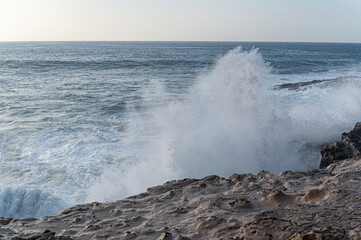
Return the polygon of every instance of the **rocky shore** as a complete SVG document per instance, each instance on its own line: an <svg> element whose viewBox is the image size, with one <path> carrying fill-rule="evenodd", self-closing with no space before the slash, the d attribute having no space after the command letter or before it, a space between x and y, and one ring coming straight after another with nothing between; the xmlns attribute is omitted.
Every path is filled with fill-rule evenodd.
<svg viewBox="0 0 361 240"><path fill-rule="evenodd" d="M234 174L227 178L216 176L209 176L202 179L187 179L171 181L159 186L150 188L144 193L111 203L93 203L75 206L65 210L56 216L20 219L0 218L0 239L25 239L29 240L62 239L177 239L291 239L295 240L318 239L361 239L361 161L359 161L361 149L361 122L349 133L343 133L341 141L325 147L322 151L322 157L320 168L306 171L286 171L275 175L262 170L257 174Z"/></svg>

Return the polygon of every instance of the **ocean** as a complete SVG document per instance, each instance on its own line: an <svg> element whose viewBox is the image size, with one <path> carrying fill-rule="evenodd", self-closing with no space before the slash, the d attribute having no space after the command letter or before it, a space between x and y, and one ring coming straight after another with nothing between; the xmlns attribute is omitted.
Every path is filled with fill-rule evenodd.
<svg viewBox="0 0 361 240"><path fill-rule="evenodd" d="M0 216L21 218L54 215L72 205L95 201L110 201L146 191L148 187L174 179L199 178L213 174L226 177L234 173L255 173L263 169L272 172L319 167L320 150L324 145L338 140L342 132L350 130L361 117L361 44L320 43L225 42L3 42L0 45Z"/></svg>

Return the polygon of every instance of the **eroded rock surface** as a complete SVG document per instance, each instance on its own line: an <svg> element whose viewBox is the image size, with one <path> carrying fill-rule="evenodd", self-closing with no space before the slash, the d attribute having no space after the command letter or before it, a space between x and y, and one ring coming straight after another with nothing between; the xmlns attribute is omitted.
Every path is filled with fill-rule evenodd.
<svg viewBox="0 0 361 240"><path fill-rule="evenodd" d="M234 174L227 179L214 175L199 179L187 179L170 181L162 185L150 188L144 193L111 203L93 203L75 206L65 210L56 216L43 217L39 219L32 218L16 219L0 217L0 239L29 240L114 239L157 239L161 240L214 239L241 239L246 240L269 239L308 240L349 239L361 239L361 160L361 123L358 123L351 132L343 134L341 141L323 148L321 167L326 169L318 169L302 171L287 171L277 174L262 171L257 174Z"/></svg>
<svg viewBox="0 0 361 240"><path fill-rule="evenodd" d="M112 203L93 203L71 207L55 216L45 217L38 219L19 219L2 218L0 224L0 239L162 239L295 239L361 239L361 162L356 159L351 159L335 163L324 169L320 169L304 171L288 171L277 174L271 174L263 170L257 174L235 174L226 179L218 176L209 176L202 179L187 179L167 182L161 186L149 188L147 192Z"/></svg>
<svg viewBox="0 0 361 240"><path fill-rule="evenodd" d="M341 141L331 144L322 149L321 153L322 157L320 165L320 168L325 168L329 165L336 162L351 158L357 158L361 157L361 123L357 123L354 129L348 133L343 133L342 136Z"/></svg>

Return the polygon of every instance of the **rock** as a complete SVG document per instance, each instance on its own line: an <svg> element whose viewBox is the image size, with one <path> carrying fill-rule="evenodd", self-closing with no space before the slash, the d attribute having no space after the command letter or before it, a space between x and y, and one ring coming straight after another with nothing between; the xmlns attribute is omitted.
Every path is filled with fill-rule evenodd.
<svg viewBox="0 0 361 240"><path fill-rule="evenodd" d="M0 217L0 224L2 225L6 225L10 223L13 219L14 218Z"/></svg>
<svg viewBox="0 0 361 240"><path fill-rule="evenodd" d="M351 157L352 155L352 151L346 144L341 142L337 142L327 146L321 150L322 160L321 158L320 168L325 168L331 164L340 161L344 160Z"/></svg>
<svg viewBox="0 0 361 240"><path fill-rule="evenodd" d="M236 208L242 209L243 208L251 208L252 206L251 202L243 198L237 198L236 200L228 203L231 207Z"/></svg>
<svg viewBox="0 0 361 240"><path fill-rule="evenodd" d="M124 235L123 234L124 239L132 239L136 237L136 234L129 231L126 231Z"/></svg>
<svg viewBox="0 0 361 240"><path fill-rule="evenodd" d="M317 233L313 231L310 232L305 234L302 234L298 233L291 236L290 240L338 240L347 239L345 235L342 233L332 233L332 234L325 232L321 232Z"/></svg>
<svg viewBox="0 0 361 240"><path fill-rule="evenodd" d="M326 196L327 192L326 190L318 189L311 189L307 191L303 198L304 201L308 203L315 203L319 201L324 199Z"/></svg>
<svg viewBox="0 0 361 240"><path fill-rule="evenodd" d="M331 144L325 147L321 150L322 160L321 158L320 168L325 168L331 164L337 162L347 159L352 158L356 158L361 156L361 122L356 124L354 129L348 133L343 133L342 136L341 141Z"/></svg>
<svg viewBox="0 0 361 240"><path fill-rule="evenodd" d="M323 151L323 161L320 165L324 167L331 163L333 164L325 169L318 169L294 171L287 171L277 174L261 171L257 174L234 174L227 179L215 175L197 179L174 180L148 189L148 192L111 203L90 203L72 207L55 216L43 217L39 219L29 218L22 219L0 218L0 239L36 240L103 239L115 240L120 239L159 239L163 240L176 239L239 239L282 239L294 240L361 239L361 160L361 122L349 133L344 133L340 142L327 146Z"/></svg>
<svg viewBox="0 0 361 240"><path fill-rule="evenodd" d="M13 240L72 240L72 238L65 236L55 236L55 232L53 232L49 230L46 230L42 233L36 233L29 236L23 237L15 237L11 239Z"/></svg>
<svg viewBox="0 0 361 240"><path fill-rule="evenodd" d="M181 235L179 235L174 239L177 240L191 240L189 238Z"/></svg>
<svg viewBox="0 0 361 240"><path fill-rule="evenodd" d="M202 231L211 229L222 223L225 220L222 218L220 218L216 216L208 216L210 217L203 218L199 218L200 224L197 225L196 230L197 231Z"/></svg>
<svg viewBox="0 0 361 240"><path fill-rule="evenodd" d="M159 240L171 240L172 238L172 234L168 232L164 232L160 235Z"/></svg>

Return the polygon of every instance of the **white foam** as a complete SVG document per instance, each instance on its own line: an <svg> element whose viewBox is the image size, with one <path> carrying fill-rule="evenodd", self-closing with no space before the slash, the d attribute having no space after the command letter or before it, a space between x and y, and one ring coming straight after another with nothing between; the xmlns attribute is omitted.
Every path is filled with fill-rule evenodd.
<svg viewBox="0 0 361 240"><path fill-rule="evenodd" d="M42 191L38 189L27 189L23 187L0 187L0 215L4 217L22 218L25 217L38 217L50 215L54 215L58 213L65 208L64 202L59 198L55 197L48 193Z"/></svg>
<svg viewBox="0 0 361 240"><path fill-rule="evenodd" d="M99 128L97 129L81 129L78 131L73 131L64 129L51 132L41 132L35 133L25 139L18 152L19 156L13 161L3 161L0 167L0 173L2 177L0 188L0 216L23 217L40 217L44 215L53 215L58 213L62 210L73 205L85 202L88 190L94 183L97 176L111 167L118 168L121 163L124 156L118 142L120 132Z"/></svg>
<svg viewBox="0 0 361 240"><path fill-rule="evenodd" d="M319 152L320 145L337 139L342 131L349 129L361 118L361 105L360 86L353 83L344 85L331 89L323 89L313 86L303 92L273 91L266 87L268 80L275 77L257 50L245 52L237 48L218 60L210 72L199 77L198 82L181 101L177 100L152 109L151 115L134 115L128 130L129 142L134 142L132 149L125 149L135 156L135 160L122 169L105 172L92 189L87 200L108 201L144 191L150 186L163 183L168 180L190 177L201 177L212 174L227 176L235 172L241 173L256 172L263 169L275 172L289 169L293 170L318 166L320 157Z"/></svg>

